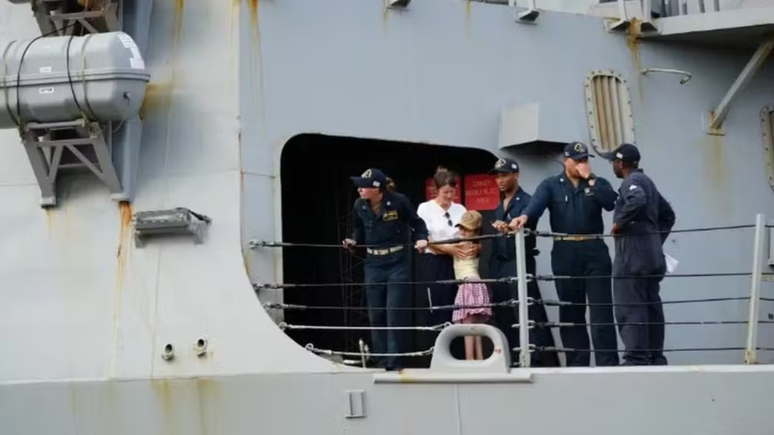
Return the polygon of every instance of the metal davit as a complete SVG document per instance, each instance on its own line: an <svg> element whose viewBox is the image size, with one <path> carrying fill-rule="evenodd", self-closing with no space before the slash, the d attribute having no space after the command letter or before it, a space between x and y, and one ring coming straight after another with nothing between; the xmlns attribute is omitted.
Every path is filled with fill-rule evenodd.
<svg viewBox="0 0 774 435"><path fill-rule="evenodd" d="M0 45L0 59L3 67L0 73L0 129L17 128L21 137L41 191L41 206L56 206L56 181L60 172L76 169L87 169L107 186L115 201L132 201L143 124L139 115L150 76L142 56L148 31L148 24L129 19L127 29L142 42L141 46L127 33L123 32L123 3L118 1L92 2L75 2L68 0L47 1L35 0L31 4L42 35L35 38L8 42ZM150 8L145 6L140 18L149 16Z"/></svg>

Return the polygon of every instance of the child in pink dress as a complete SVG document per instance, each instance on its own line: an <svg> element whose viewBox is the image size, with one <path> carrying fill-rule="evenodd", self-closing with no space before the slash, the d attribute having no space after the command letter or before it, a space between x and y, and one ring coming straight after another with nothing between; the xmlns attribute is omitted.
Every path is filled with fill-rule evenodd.
<svg viewBox="0 0 774 435"><path fill-rule="evenodd" d="M453 313L453 322L458 323L486 323L492 313L491 307L483 306L489 304L489 294L487 286L482 283L473 283L466 282L459 285L454 305L460 305L469 307L456 309ZM482 226L482 217L479 212L471 210L464 213L458 225L460 238L467 238L480 235ZM455 257L454 262L455 280L479 280L478 266L479 258L460 259ZM481 337L465 336L466 360L483 360L482 341ZM471 244L479 242L466 241L462 244Z"/></svg>

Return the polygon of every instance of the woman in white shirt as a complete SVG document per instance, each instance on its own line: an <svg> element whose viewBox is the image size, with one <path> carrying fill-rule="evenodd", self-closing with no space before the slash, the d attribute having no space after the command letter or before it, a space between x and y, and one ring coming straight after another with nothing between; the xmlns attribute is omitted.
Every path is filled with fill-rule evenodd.
<svg viewBox="0 0 774 435"><path fill-rule="evenodd" d="M416 213L425 221L429 234L428 242L454 239L460 237L457 226L463 214L468 210L462 205L452 201L457 190L457 174L439 166L433 178L436 190L436 197L419 205ZM431 245L424 254L420 254L417 272L418 281L424 281L455 280L453 257L468 258L473 256L477 249L458 244L442 244L440 245ZM423 290L423 297L426 293L428 306L454 305L457 288L456 284L422 284L418 287ZM452 321L452 313L450 309L443 310L431 309L428 318L428 324L434 325Z"/></svg>

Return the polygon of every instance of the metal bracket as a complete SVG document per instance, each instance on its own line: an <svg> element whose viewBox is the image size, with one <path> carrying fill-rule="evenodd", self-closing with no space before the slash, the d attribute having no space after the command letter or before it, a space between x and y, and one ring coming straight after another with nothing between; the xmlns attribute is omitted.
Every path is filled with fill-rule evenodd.
<svg viewBox="0 0 774 435"><path fill-rule="evenodd" d="M709 122L707 128L707 134L723 134L721 127L727 115L734 100L746 87L755 75L760 69L774 47L774 38L764 42L760 45L727 92L715 110L709 113Z"/></svg>
<svg viewBox="0 0 774 435"><path fill-rule="evenodd" d="M410 4L411 0L385 0L385 7L388 9L400 9L405 8Z"/></svg>
<svg viewBox="0 0 774 435"><path fill-rule="evenodd" d="M135 213L132 222L134 229L135 246L140 247L144 246L144 236L153 235L189 234L194 236L195 244L202 244L207 226L211 223L211 219L207 216L196 213L186 208L176 208L174 209L139 212Z"/></svg>
<svg viewBox="0 0 774 435"><path fill-rule="evenodd" d="M36 0L33 3L33 10L42 34L46 35L53 34L60 36L71 36L74 32L76 23L90 33L99 33L112 32L121 30L122 3L118 0L100 1L91 1L87 2L85 10L80 12L70 12L66 10L65 3L61 2L51 2Z"/></svg>
<svg viewBox="0 0 774 435"><path fill-rule="evenodd" d="M657 27L652 23L652 9L651 0L641 0L642 12L642 21L640 25L640 32L649 32L656 31Z"/></svg>
<svg viewBox="0 0 774 435"><path fill-rule="evenodd" d="M625 0L618 0L619 20L614 23L610 25L606 25L606 31L626 31L629 27L631 23L628 17L625 4Z"/></svg>
<svg viewBox="0 0 774 435"><path fill-rule="evenodd" d="M626 8L625 0L617 0L618 5L619 19L611 24L607 21L605 24L606 31L611 32L624 32L628 30L632 23L632 22L628 15ZM651 0L641 0L640 2L642 10L642 19L640 22L638 32L651 32L658 31L657 26L652 21L651 15L652 13Z"/></svg>
<svg viewBox="0 0 774 435"><path fill-rule="evenodd" d="M60 170L71 168L87 168L106 184L114 198L119 199L127 197L123 189L111 157L110 141L106 141L100 123L78 120L69 122L47 123L29 122L21 131L22 140L34 173L41 191L41 206L56 206L55 183Z"/></svg>
<svg viewBox="0 0 774 435"><path fill-rule="evenodd" d="M540 13L535 4L535 0L528 0L528 6L526 10L521 12L515 12L515 18L516 22L523 24L536 24L536 19L539 17ZM515 1L509 0L509 6L515 9Z"/></svg>

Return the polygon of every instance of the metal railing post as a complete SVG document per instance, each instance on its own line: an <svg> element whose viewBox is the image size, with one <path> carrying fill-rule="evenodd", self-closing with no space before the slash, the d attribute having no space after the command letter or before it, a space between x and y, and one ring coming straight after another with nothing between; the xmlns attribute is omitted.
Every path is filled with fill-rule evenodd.
<svg viewBox="0 0 774 435"><path fill-rule="evenodd" d="M757 335L759 320L759 313L760 291L762 279L762 270L764 259L765 250L764 243L766 235L765 215L759 213L756 217L754 247L753 265L752 269L748 324L747 333L747 340L745 354L745 364L757 364Z"/></svg>
<svg viewBox="0 0 774 435"><path fill-rule="evenodd" d="M517 276L518 280L518 298L519 330L519 367L530 367L529 319L528 310L529 310L528 287L528 280L526 266L526 255L524 230L520 229L515 235Z"/></svg>

